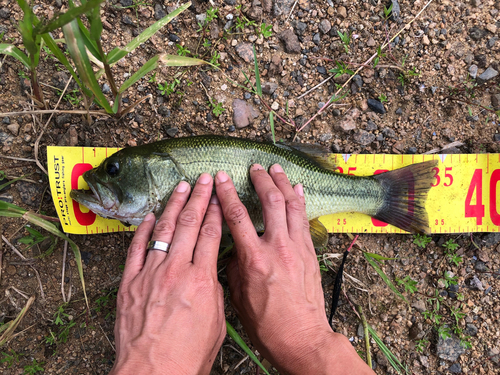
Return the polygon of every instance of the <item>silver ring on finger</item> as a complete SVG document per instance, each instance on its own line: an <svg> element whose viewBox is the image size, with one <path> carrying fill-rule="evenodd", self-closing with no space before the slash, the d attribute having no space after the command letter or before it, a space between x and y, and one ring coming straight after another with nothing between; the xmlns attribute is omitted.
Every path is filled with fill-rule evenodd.
<svg viewBox="0 0 500 375"><path fill-rule="evenodd" d="M162 251L168 254L169 252L170 244L166 242L160 241L149 241L147 246L147 250L155 250Z"/></svg>

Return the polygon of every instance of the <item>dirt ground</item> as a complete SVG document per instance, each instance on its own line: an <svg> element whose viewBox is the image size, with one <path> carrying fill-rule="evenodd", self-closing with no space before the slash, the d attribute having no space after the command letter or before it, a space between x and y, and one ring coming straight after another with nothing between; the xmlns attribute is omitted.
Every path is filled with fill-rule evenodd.
<svg viewBox="0 0 500 375"><path fill-rule="evenodd" d="M276 122L276 137L323 145L334 152L359 153L417 154L444 147L446 153L499 153L499 119L491 110L500 100L499 72L500 52L499 0L434 1L389 46L374 69L372 61L347 86L346 96L299 132L290 126ZM394 294L355 248L346 265L345 295L334 319L334 328L347 336L364 359L365 352L360 323L350 304L362 306L369 324L376 330L384 343L412 374L499 374L500 334L500 256L497 247L499 234L468 233L434 236L425 247L418 247L411 235L360 235L359 242L368 252L395 258L380 266L391 281L408 277L417 282L415 294L398 287L408 300L408 304ZM266 83L264 101L284 117L287 111L299 127L312 117L350 75L342 73L300 99L298 98L328 77L339 60L355 70L377 52L377 48L415 18L426 2L409 0L397 2L400 12L384 22L384 2L372 0L305 0L257 0L199 1L111 69L120 84L156 53L178 54L177 44L209 61L217 52L221 70L235 82L245 85L245 74L253 76L253 57L248 46L255 43L262 80ZM36 299L17 329L21 333L0 349L0 368L3 374L40 373L73 374L107 374L114 360L113 326L116 295L128 246L132 237L130 233L72 236L82 251L85 280L92 311L87 315L73 256L68 251L63 287L73 295L66 305L61 292L62 241L47 255L53 241L49 239L30 247L17 241L29 234L22 219L0 218L1 232L28 260L22 260L2 241L0 296L0 324L14 319L26 303L25 295ZM269 141L271 134L267 104L227 80L220 71L204 68L162 68L142 80L127 91L122 100L126 106L149 94L153 96L121 120L94 116L90 125L84 116L57 114L41 138L39 158L45 165L46 145L126 147L148 143L158 139L204 134L217 134ZM0 192L0 199L49 215L56 216L46 177L29 159L35 159L35 142L49 116L16 114L0 119L1 169L9 179L26 175L28 180L17 182ZM102 38L105 48L123 46L160 17L176 8L177 3L157 0L108 0L102 7L104 29ZM29 83L22 65L11 57L2 58L0 73L0 113L30 110ZM39 73L45 95L53 109L69 77L51 55L42 52ZM246 358L231 339L227 337L211 373L216 374L257 373L256 365ZM23 44L16 26L22 14L15 0L0 0L0 43ZM53 17L67 1L34 1L37 16ZM373 340L371 344L375 370L379 374L396 373ZM352 243L346 234L332 235L325 253L341 253ZM81 95L70 83L69 94L61 102L59 109L82 109ZM323 281L328 312L335 271L325 271ZM227 319L251 346L227 299L226 308ZM209 8L218 8L217 17L200 32L197 24ZM458 246L451 252L462 259L456 265L445 253L450 240ZM157 84L174 83L179 80L171 94L161 92ZM236 30L237 20L244 17L256 23ZM261 24L272 26L269 38L258 34ZM348 47L343 45L337 31L352 35ZM223 113L215 113L208 102L222 103ZM441 280L447 270L457 284ZM219 277L224 288L228 285L223 271ZM440 307L434 315L429 315L439 300ZM54 31L54 38L63 38L61 30ZM369 106L367 99L380 100ZM382 104L386 113L378 113ZM336 259L331 269L339 267Z"/></svg>

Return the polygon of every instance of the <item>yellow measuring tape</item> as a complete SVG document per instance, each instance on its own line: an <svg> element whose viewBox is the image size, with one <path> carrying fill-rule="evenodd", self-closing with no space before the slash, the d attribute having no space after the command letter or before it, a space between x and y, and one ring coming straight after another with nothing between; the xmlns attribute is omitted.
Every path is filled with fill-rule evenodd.
<svg viewBox="0 0 500 375"><path fill-rule="evenodd" d="M434 169L435 179L427 200L426 209L429 216L430 233L493 232L500 231L500 208L497 201L500 177L500 154L399 155L331 154L331 159L338 167L340 173L367 176L397 169L410 164L431 160L439 160L438 166ZM120 149L118 148L55 147L48 147L47 151L49 178L52 195L64 232L78 234L88 234L127 231L134 231L136 227L125 227L119 221L101 218L75 202L69 196L71 189L88 188L81 177L84 172L100 164L107 157ZM325 225L330 233L406 233L400 229L373 219L365 215L354 213L341 213L321 217L320 221Z"/></svg>

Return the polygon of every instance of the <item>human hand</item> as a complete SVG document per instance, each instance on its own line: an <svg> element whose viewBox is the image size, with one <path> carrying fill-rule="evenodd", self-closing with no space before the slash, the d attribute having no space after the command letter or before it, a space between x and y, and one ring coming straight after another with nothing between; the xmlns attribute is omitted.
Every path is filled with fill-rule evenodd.
<svg viewBox="0 0 500 375"><path fill-rule="evenodd" d="M189 199L190 185L186 182L181 182L171 196L163 213L155 227L154 214L148 214L137 230L129 248L123 276L117 299L117 316L115 326L116 358L111 374L154 374L166 371L172 374L208 374L226 333L222 288L217 279L217 261L222 225L222 212L216 196L210 198L214 181L209 174L202 174L197 182ZM170 252L146 250L149 239L170 243Z"/></svg>
<svg viewBox="0 0 500 375"><path fill-rule="evenodd" d="M333 332L327 320L319 266L309 231L309 225L305 210L305 202L302 185L297 185L293 188L279 164L272 166L269 175L259 164L250 168L250 177L261 202L266 230L262 237L258 236L245 208L239 199L233 184L226 173L220 171L216 176L216 189L224 215L234 239L236 252L227 268L227 272L232 302L241 322L256 348L282 373L298 374L347 373L361 373L368 368L362 361L344 336ZM346 368L339 367L348 364Z"/></svg>

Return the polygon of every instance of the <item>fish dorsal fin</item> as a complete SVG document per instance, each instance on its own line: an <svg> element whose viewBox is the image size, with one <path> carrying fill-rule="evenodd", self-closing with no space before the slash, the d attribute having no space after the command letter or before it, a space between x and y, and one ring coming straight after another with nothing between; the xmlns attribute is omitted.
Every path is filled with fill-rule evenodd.
<svg viewBox="0 0 500 375"><path fill-rule="evenodd" d="M321 248L326 246L328 241L328 233L326 228L317 218L309 221L310 229L310 233L312 238L313 244L315 248Z"/></svg>
<svg viewBox="0 0 500 375"><path fill-rule="evenodd" d="M276 143L276 146L284 148L291 149L295 150L301 153L308 159L317 165L323 168L331 171L336 172L336 165L330 160L329 156L329 152L324 147L319 145L307 144L292 142L285 142L281 143Z"/></svg>

